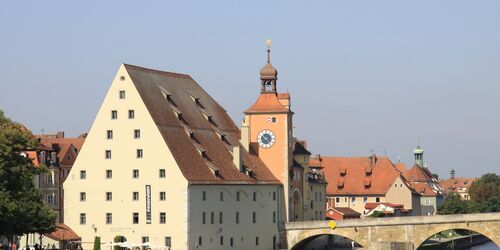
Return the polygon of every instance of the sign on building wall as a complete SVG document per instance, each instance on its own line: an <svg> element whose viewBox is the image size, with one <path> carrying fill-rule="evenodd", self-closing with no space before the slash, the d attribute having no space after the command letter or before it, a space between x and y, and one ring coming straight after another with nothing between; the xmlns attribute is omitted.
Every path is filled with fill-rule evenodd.
<svg viewBox="0 0 500 250"><path fill-rule="evenodd" d="M150 185L146 185L146 222L147 224L151 224L151 187Z"/></svg>

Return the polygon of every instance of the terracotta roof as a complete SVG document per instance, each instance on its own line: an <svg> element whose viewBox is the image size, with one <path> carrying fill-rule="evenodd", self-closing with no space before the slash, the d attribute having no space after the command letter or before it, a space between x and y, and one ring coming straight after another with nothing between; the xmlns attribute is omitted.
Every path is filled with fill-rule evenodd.
<svg viewBox="0 0 500 250"><path fill-rule="evenodd" d="M403 174L407 171L406 166L406 164L402 163L399 163L395 164L396 169Z"/></svg>
<svg viewBox="0 0 500 250"><path fill-rule="evenodd" d="M369 202L365 204L365 209L373 209L379 206L380 205L384 205L388 207L395 208L403 209L404 205L403 204L385 203Z"/></svg>
<svg viewBox="0 0 500 250"><path fill-rule="evenodd" d="M271 112L281 113L286 112L290 112L290 110L281 104L281 103L278 99L276 93L272 93L271 92L267 93L261 93L259 97L255 103L248 109L244 112L247 113L255 113L264 112L268 113Z"/></svg>
<svg viewBox="0 0 500 250"><path fill-rule="evenodd" d="M336 211L341 214L348 216L359 216L362 214L350 208L346 207L332 207L334 208L330 208L326 211L331 210L332 210Z"/></svg>
<svg viewBox="0 0 500 250"><path fill-rule="evenodd" d="M56 230L54 232L44 235L54 240L59 241L65 240L68 241L77 241L81 239L81 237L76 234L71 228L63 223L61 223L56 226Z"/></svg>
<svg viewBox="0 0 500 250"><path fill-rule="evenodd" d="M290 94L288 93L278 93L277 96L278 99L290 99Z"/></svg>
<svg viewBox="0 0 500 250"><path fill-rule="evenodd" d="M477 180L477 178L466 178L461 177L452 179L444 180L440 180L439 183L446 193L450 191L457 191L462 188L468 189L473 182Z"/></svg>
<svg viewBox="0 0 500 250"><path fill-rule="evenodd" d="M361 157L338 157L322 156L322 165L326 180L330 185L327 186L327 194L332 195L346 194L353 195L382 195L386 193L399 175L399 173L389 159L389 158L383 156ZM367 174L367 169L371 169L371 174ZM373 158L375 164L371 166ZM365 178L368 177L370 181Z"/></svg>
<svg viewBox="0 0 500 250"><path fill-rule="evenodd" d="M309 166L312 168L323 168L322 163L322 159L319 157L310 157L309 162Z"/></svg>
<svg viewBox="0 0 500 250"><path fill-rule="evenodd" d="M189 75L159 71L131 65L123 64L141 97L185 178L192 184L202 183L211 184L266 183L281 184L254 152L247 152L242 148L243 167L251 172L251 174L242 173L233 165L232 147L239 146L240 132L238 128L223 108L194 81ZM185 131L190 130L193 138ZM279 103L274 94L274 100ZM214 175L214 168L218 170ZM223 139L219 133L223 133Z"/></svg>
<svg viewBox="0 0 500 250"><path fill-rule="evenodd" d="M426 183L413 183L413 189L418 193L423 196L437 196L438 194Z"/></svg>
<svg viewBox="0 0 500 250"><path fill-rule="evenodd" d="M420 165L415 164L411 169L404 172L403 173L404 177L409 181L422 182L432 182L433 177L428 173L430 173L427 169L427 171L422 167L418 166Z"/></svg>
<svg viewBox="0 0 500 250"><path fill-rule="evenodd" d="M69 138L57 138L49 136L41 135L36 135L36 137L40 139L40 142L48 147L53 148L53 144L57 144L61 145L68 144L73 144L73 145L77 150L79 152L85 141L85 137Z"/></svg>
<svg viewBox="0 0 500 250"><path fill-rule="evenodd" d="M33 166L38 167L40 164L38 156L36 151L26 151L24 152L28 158L32 160Z"/></svg>

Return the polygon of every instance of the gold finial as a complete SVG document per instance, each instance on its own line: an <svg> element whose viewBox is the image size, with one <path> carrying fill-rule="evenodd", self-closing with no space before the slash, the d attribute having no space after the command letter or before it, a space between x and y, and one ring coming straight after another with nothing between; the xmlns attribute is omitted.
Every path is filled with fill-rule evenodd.
<svg viewBox="0 0 500 250"><path fill-rule="evenodd" d="M270 49L272 44L272 40L271 39L267 39L266 41L267 49L267 62L270 63Z"/></svg>
<svg viewBox="0 0 500 250"><path fill-rule="evenodd" d="M267 47L269 50L272 44L272 40L271 39L267 39L266 42Z"/></svg>

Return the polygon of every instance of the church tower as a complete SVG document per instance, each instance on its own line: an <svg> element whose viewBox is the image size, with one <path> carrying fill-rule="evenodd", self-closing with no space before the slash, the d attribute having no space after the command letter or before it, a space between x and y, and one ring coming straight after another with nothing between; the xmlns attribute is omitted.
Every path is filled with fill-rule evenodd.
<svg viewBox="0 0 500 250"><path fill-rule="evenodd" d="M423 161L423 157L424 151L419 144L413 151L414 152L415 160L415 164L421 167L423 167L424 166Z"/></svg>
<svg viewBox="0 0 500 250"><path fill-rule="evenodd" d="M270 58L270 51L271 41L267 39L267 62L264 67L260 70L260 94L256 102L244 112L246 116L242 122L241 133L242 143L247 150L259 156L259 157L271 171L275 177L281 181L283 185L282 200L286 209L286 220L290 221L290 209L289 204L294 204L290 196L291 182L290 172L293 161L293 148L292 119L293 113L290 109L290 95L287 93L277 93L277 79L278 71L271 65Z"/></svg>

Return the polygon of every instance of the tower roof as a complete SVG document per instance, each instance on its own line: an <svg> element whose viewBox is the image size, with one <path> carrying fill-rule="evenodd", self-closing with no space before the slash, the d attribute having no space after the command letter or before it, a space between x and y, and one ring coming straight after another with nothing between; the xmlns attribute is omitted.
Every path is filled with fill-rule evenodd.
<svg viewBox="0 0 500 250"><path fill-rule="evenodd" d="M270 62L270 51L271 41L269 38L267 41L266 39L267 49L267 62L264 67L260 70L260 79L264 81L267 80L277 80L277 75L278 73L276 69L274 68Z"/></svg>
<svg viewBox="0 0 500 250"><path fill-rule="evenodd" d="M413 153L414 151L414 154L423 154L424 152L424 151L421 147L420 145L416 145L418 146L414 149Z"/></svg>

